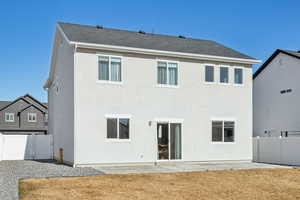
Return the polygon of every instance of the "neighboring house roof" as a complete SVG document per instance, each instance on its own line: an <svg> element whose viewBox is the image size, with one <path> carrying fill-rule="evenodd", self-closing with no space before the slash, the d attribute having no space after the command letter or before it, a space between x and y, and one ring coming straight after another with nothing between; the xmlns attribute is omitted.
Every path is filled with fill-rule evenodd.
<svg viewBox="0 0 300 200"><path fill-rule="evenodd" d="M48 108L48 104L46 103L42 103L29 94L27 94L23 96L24 98L27 97L31 98L33 100L40 105L46 109Z"/></svg>
<svg viewBox="0 0 300 200"><path fill-rule="evenodd" d="M235 58L244 59L248 59L255 60L251 57L232 49L213 41L172 36L156 34L141 32L136 32L132 31L122 30L92 26L73 24L60 22L59 25L69 41L96 44L119 46L136 48L157 50L166 51L188 53L206 55Z"/></svg>
<svg viewBox="0 0 300 200"><path fill-rule="evenodd" d="M19 100L23 100L24 101L30 105L32 105L32 103L31 103L24 98L28 97L30 98L40 105L46 110L49 108L44 104L46 103L42 103L40 102L36 99L30 95L28 94L25 95L20 97L13 101L0 101L1 102L4 102L2 107L0 102L0 112L1 111L7 108L13 104L19 101ZM40 108L39 110L41 110Z"/></svg>
<svg viewBox="0 0 300 200"><path fill-rule="evenodd" d="M11 101L0 101L0 109L1 109L11 103Z"/></svg>
<svg viewBox="0 0 300 200"><path fill-rule="evenodd" d="M8 104L5 106L1 108L0 107L0 111L4 110L14 104L20 100L22 100L29 104L30 104L29 100L28 102L23 96L16 99L17 100L12 101Z"/></svg>
<svg viewBox="0 0 300 200"><path fill-rule="evenodd" d="M300 51L295 51L287 50L277 49L261 66L258 70L254 73L253 78L254 79L262 72L275 57L280 53L282 53L296 58L300 59Z"/></svg>
<svg viewBox="0 0 300 200"><path fill-rule="evenodd" d="M40 112L44 114L47 113L38 107L32 104L29 105L18 112L19 113L21 113L31 107L33 107L40 111Z"/></svg>

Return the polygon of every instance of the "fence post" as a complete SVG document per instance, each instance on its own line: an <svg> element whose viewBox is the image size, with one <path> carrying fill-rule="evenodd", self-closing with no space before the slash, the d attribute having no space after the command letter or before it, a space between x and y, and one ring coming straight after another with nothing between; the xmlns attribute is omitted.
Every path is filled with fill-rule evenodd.
<svg viewBox="0 0 300 200"><path fill-rule="evenodd" d="M282 162L282 147L283 137L279 136L280 152L279 159L280 160L280 164L284 164ZM286 135L286 137L287 137L287 136Z"/></svg>
<svg viewBox="0 0 300 200"><path fill-rule="evenodd" d="M54 159L54 140L53 135L48 135L49 138L50 136L50 145L51 159Z"/></svg>
<svg viewBox="0 0 300 200"><path fill-rule="evenodd" d="M3 157L3 155L4 143L3 140L4 142L2 134L0 132L0 161L2 161Z"/></svg>
<svg viewBox="0 0 300 200"><path fill-rule="evenodd" d="M30 151L30 159L34 160L35 159L36 145L36 140L35 142L36 138L35 136L32 132L32 134L28 136L30 141L31 146Z"/></svg>
<svg viewBox="0 0 300 200"><path fill-rule="evenodd" d="M260 162L260 138L261 137L257 136L257 162Z"/></svg>

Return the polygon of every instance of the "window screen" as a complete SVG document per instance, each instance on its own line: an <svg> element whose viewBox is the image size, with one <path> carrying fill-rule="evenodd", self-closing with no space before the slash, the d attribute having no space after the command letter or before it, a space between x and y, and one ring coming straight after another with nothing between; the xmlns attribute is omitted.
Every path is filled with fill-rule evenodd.
<svg viewBox="0 0 300 200"><path fill-rule="evenodd" d="M214 67L212 66L205 66L205 81L208 82L214 82Z"/></svg>
<svg viewBox="0 0 300 200"><path fill-rule="evenodd" d="M117 138L117 119L107 119L107 138Z"/></svg>
<svg viewBox="0 0 300 200"><path fill-rule="evenodd" d="M215 142L222 142L223 140L223 133L222 135L223 129L223 122L221 121L213 121L212 124L212 141Z"/></svg>
<svg viewBox="0 0 300 200"><path fill-rule="evenodd" d="M228 68L226 67L221 67L220 70L220 82L223 83L228 83L229 82L228 73Z"/></svg>
<svg viewBox="0 0 300 200"><path fill-rule="evenodd" d="M234 70L235 74L234 72L235 76L235 84L242 84L243 82L243 70L239 68L237 68Z"/></svg>

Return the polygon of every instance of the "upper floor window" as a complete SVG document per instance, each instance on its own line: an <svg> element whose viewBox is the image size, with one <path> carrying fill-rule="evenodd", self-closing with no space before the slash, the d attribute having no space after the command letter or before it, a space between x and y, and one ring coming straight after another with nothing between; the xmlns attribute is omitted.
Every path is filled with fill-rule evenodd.
<svg viewBox="0 0 300 200"><path fill-rule="evenodd" d="M48 122L48 113L45 113L44 117L44 121L47 122Z"/></svg>
<svg viewBox="0 0 300 200"><path fill-rule="evenodd" d="M37 122L37 114L35 113L28 113L28 122Z"/></svg>
<svg viewBox="0 0 300 200"><path fill-rule="evenodd" d="M212 121L212 141L215 142L234 142L234 134L235 122L231 121Z"/></svg>
<svg viewBox="0 0 300 200"><path fill-rule="evenodd" d="M167 85L178 85L178 64L173 62L167 62L159 61L158 64L157 76L157 80L158 84Z"/></svg>
<svg viewBox="0 0 300 200"><path fill-rule="evenodd" d="M47 126L48 126L48 113L45 113L44 118L44 125Z"/></svg>
<svg viewBox="0 0 300 200"><path fill-rule="evenodd" d="M229 75L228 71L229 71L228 67L220 67L220 83L229 83Z"/></svg>
<svg viewBox="0 0 300 200"><path fill-rule="evenodd" d="M127 118L107 118L107 138L110 139L129 139L129 119Z"/></svg>
<svg viewBox="0 0 300 200"><path fill-rule="evenodd" d="M210 66L208 65L206 66L205 67L205 81L208 82L214 82L214 66Z"/></svg>
<svg viewBox="0 0 300 200"><path fill-rule="evenodd" d="M5 113L5 122L14 122L15 121L14 117L14 113Z"/></svg>
<svg viewBox="0 0 300 200"><path fill-rule="evenodd" d="M237 84L243 84L243 69L241 68L235 68L234 71L234 83Z"/></svg>
<svg viewBox="0 0 300 200"><path fill-rule="evenodd" d="M117 82L121 82L121 59L120 57L108 56L99 56L98 63L98 80L110 81Z"/></svg>

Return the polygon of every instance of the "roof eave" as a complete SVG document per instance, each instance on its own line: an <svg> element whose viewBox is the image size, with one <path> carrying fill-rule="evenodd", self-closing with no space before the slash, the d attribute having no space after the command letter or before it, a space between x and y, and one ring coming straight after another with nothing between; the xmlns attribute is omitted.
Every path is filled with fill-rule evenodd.
<svg viewBox="0 0 300 200"><path fill-rule="evenodd" d="M47 79L43 86L44 89L46 89L50 88L49 79Z"/></svg>
<svg viewBox="0 0 300 200"><path fill-rule="evenodd" d="M54 56L55 46L55 39L54 41L52 53L50 69L49 76L44 85L43 86L44 89L47 89L51 87L53 80L53 76L55 69L54 69L55 67L53 63L56 58L56 56ZM56 30L55 38L58 31L59 32L69 45L70 43L71 45L71 42L61 27L59 23L57 23Z"/></svg>
<svg viewBox="0 0 300 200"><path fill-rule="evenodd" d="M44 89L49 89L51 87L52 81L49 79L48 78L43 86Z"/></svg>
<svg viewBox="0 0 300 200"><path fill-rule="evenodd" d="M192 59L207 60L214 61L227 62L231 62L243 64L260 64L261 62L260 60L252 59L237 58L229 57L225 57L209 55L199 54L186 53L178 52L167 51L148 49L137 48L121 46L107 45L101 44L87 43L72 41L70 41L70 44L74 44L75 45L79 48L83 48L94 49L105 50L123 52L130 53L134 53L150 55L165 56L172 57L187 58Z"/></svg>

